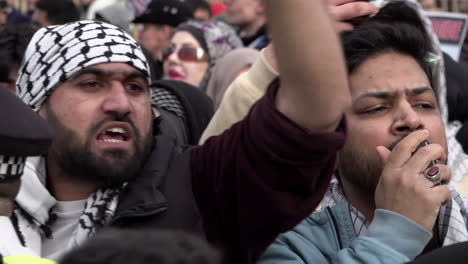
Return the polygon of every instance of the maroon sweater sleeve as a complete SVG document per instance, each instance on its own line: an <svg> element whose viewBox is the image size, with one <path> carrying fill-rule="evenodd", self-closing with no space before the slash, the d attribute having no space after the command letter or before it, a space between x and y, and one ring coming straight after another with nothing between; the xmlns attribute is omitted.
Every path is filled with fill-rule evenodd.
<svg viewBox="0 0 468 264"><path fill-rule="evenodd" d="M289 119L275 108L275 98L280 82L276 80L271 84L265 96L254 105L245 119L234 125L219 136L210 138L204 145L193 149L191 160L193 191L203 219L207 239L225 251L227 263L254 263L265 249L279 234L292 228L313 211L321 200L327 188L336 163L336 151L342 147L345 137L344 120L334 133L310 133ZM314 118L314 113L310 113L310 118Z"/></svg>

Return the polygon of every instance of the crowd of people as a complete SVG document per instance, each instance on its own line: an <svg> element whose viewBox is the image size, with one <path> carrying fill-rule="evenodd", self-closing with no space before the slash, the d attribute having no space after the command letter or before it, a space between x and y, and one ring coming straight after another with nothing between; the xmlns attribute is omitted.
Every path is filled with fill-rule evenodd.
<svg viewBox="0 0 468 264"><path fill-rule="evenodd" d="M200 0L81 0L44 0L28 1L27 13L22 13L5 0L0 0L0 137L0 263L65 264L144 263L212 264L231 263L256 264L369 263L464 263L468 255L468 188L462 184L468 171L468 113L465 103L468 99L466 66L445 55L420 2L409 0L360 1L356 0L225 0L217 3Z"/></svg>

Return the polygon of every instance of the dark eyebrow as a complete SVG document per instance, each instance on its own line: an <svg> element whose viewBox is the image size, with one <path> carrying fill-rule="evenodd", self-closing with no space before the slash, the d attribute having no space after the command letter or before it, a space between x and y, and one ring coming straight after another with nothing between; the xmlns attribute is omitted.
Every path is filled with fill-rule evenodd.
<svg viewBox="0 0 468 264"><path fill-rule="evenodd" d="M416 96L425 93L429 93L434 94L434 92L432 88L428 87L418 87L420 88L409 89L411 90L406 90L405 92L407 96Z"/></svg>
<svg viewBox="0 0 468 264"><path fill-rule="evenodd" d="M369 92L361 95L354 101L357 102L363 99L368 98L387 99L391 99L397 96L398 95L394 92L389 92L381 91L383 92L378 91L380 92ZM428 87L417 87L419 88L407 89L405 90L405 94L410 97L416 96L425 93L430 93L434 94L434 92L432 88Z"/></svg>
<svg viewBox="0 0 468 264"><path fill-rule="evenodd" d="M126 79L143 79L141 80L147 81L147 79L145 75L141 72L137 70L133 70L128 72L112 72L97 68L90 67L82 70L72 77L70 78L71 80L76 79L83 75L87 74L91 74L100 77L111 77L115 75L121 75Z"/></svg>
<svg viewBox="0 0 468 264"><path fill-rule="evenodd" d="M395 92L385 92L381 91L383 92L369 92L361 95L354 101L357 102L366 98L370 98L385 99L393 98L397 95L396 94Z"/></svg>
<svg viewBox="0 0 468 264"><path fill-rule="evenodd" d="M124 75L126 79L141 79L145 81L147 81L147 77L141 72L137 70L136 71L128 72L130 73L125 73Z"/></svg>

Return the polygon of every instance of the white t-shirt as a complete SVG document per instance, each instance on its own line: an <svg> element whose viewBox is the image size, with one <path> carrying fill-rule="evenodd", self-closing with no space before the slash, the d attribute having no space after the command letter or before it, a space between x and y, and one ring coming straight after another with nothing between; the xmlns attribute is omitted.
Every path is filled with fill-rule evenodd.
<svg viewBox="0 0 468 264"><path fill-rule="evenodd" d="M86 200L80 200L78 201L69 201L65 202L57 201L57 203L54 207L52 213L57 214L57 219L51 226L53 236L52 239L42 237L42 257L57 261L68 251L70 246L69 243L73 233L78 229L79 219L83 212Z"/></svg>

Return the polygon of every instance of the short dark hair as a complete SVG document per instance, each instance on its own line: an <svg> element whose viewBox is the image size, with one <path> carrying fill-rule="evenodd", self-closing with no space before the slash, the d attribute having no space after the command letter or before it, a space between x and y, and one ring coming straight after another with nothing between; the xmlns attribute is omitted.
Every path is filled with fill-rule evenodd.
<svg viewBox="0 0 468 264"><path fill-rule="evenodd" d="M209 2L205 0L193 0L193 9L194 11L198 9L200 9L208 11L210 18L213 14L212 13L211 7Z"/></svg>
<svg viewBox="0 0 468 264"><path fill-rule="evenodd" d="M75 4L70 0L59 0L61 1L53 0L39 0L36 4L36 8L43 11L47 14L47 18L49 22L53 25L63 24L80 20L80 15L79 10Z"/></svg>
<svg viewBox="0 0 468 264"><path fill-rule="evenodd" d="M73 250L62 258L59 262L61 264L136 264L148 263L169 264L221 264L221 257L218 251L202 239L190 234L181 231L141 229L142 230L122 230L113 228L102 231L83 245Z"/></svg>
<svg viewBox="0 0 468 264"><path fill-rule="evenodd" d="M6 24L0 31L0 82L15 82L15 80L9 80L10 71L17 70L21 64L22 60L28 44L30 40L34 34L36 30L32 25L28 24Z"/></svg>
<svg viewBox="0 0 468 264"><path fill-rule="evenodd" d="M377 55L391 51L410 56L415 59L424 71L432 85L432 72L428 57L434 51L431 40L417 11L401 0L386 5L373 17L369 18L354 30L343 32L341 35L346 62L349 74L351 74L364 62L368 59Z"/></svg>

